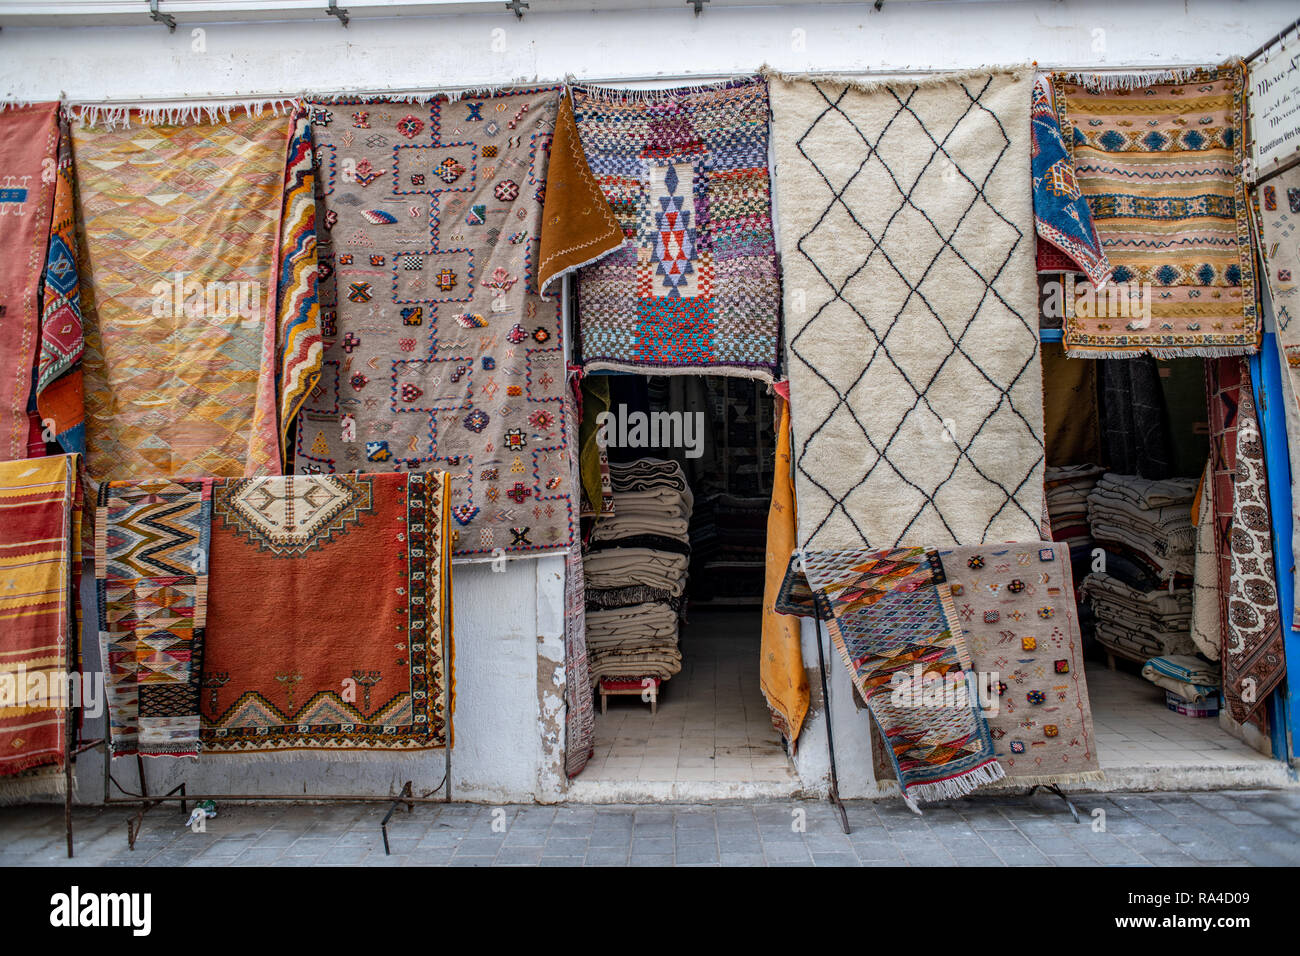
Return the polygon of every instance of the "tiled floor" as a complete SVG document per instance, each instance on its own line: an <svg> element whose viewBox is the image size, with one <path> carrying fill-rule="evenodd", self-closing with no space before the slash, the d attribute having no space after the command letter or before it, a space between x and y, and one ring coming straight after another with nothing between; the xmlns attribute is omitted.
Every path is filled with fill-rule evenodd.
<svg viewBox="0 0 1300 956"><path fill-rule="evenodd" d="M609 697L607 714L600 715L597 695L594 757L583 774L583 781L725 781L750 782L795 781L794 772L771 721L759 684L760 618L755 611L694 611L682 632L683 671L663 684L654 718L648 704L633 696Z"/></svg>
<svg viewBox="0 0 1300 956"><path fill-rule="evenodd" d="M1134 674L1110 670L1103 665L1088 663L1086 671L1100 763L1103 769L1138 767L1235 767L1254 764L1267 764L1272 761L1221 729L1217 718L1194 718L1182 716L1166 709L1163 691Z"/></svg>

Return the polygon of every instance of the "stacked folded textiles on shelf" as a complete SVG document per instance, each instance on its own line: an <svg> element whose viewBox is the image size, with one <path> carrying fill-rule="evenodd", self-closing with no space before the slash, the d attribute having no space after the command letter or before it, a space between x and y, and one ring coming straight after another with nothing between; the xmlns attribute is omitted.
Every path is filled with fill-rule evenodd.
<svg viewBox="0 0 1300 956"><path fill-rule="evenodd" d="M1206 661L1201 657L1190 655L1169 655L1148 660L1142 670L1142 676L1157 686L1176 695L1186 701L1198 703L1209 700L1217 701L1221 684L1220 670L1218 665Z"/></svg>
<svg viewBox="0 0 1300 956"><path fill-rule="evenodd" d="M1095 637L1109 654L1142 663L1153 657L1195 652L1190 635L1192 607L1191 577L1195 555L1195 528L1191 519L1191 505L1197 491L1196 479L1151 480L1109 473L1103 475L1087 498L1088 523L1095 545L1104 551L1104 567L1087 575L1079 592L1090 601L1096 620Z"/></svg>
<svg viewBox="0 0 1300 956"><path fill-rule="evenodd" d="M1069 548L1073 568L1087 568L1094 542L1088 520L1088 497L1105 471L1101 466L1085 464L1045 468L1046 498L1053 540L1063 543Z"/></svg>
<svg viewBox="0 0 1300 956"><path fill-rule="evenodd" d="M689 544L688 532L693 502L693 497L679 463L658 459L641 459L628 463L611 463L611 478L614 491L615 513L600 520L592 535L594 541L606 541L626 538L635 535L653 535L673 538Z"/></svg>
<svg viewBox="0 0 1300 956"><path fill-rule="evenodd" d="M1109 653L1142 663L1154 657L1195 653L1190 634L1192 609L1191 589L1144 589L1132 586L1109 572L1093 572L1086 577L1081 586L1081 593L1091 604L1096 618L1095 637Z"/></svg>
<svg viewBox="0 0 1300 956"><path fill-rule="evenodd" d="M687 534L694 500L679 463L643 458L635 462L610 464L616 513L598 522L584 564L586 579L586 639L592 680L649 678L666 679L680 671L682 658L678 645L678 625L687 578L690 551Z"/></svg>
<svg viewBox="0 0 1300 956"><path fill-rule="evenodd" d="M1148 566L1163 581L1193 574L1196 532L1191 519L1191 506L1197 490L1197 479L1152 480L1106 473L1088 496L1088 520L1092 535L1098 544L1109 552L1118 552Z"/></svg>

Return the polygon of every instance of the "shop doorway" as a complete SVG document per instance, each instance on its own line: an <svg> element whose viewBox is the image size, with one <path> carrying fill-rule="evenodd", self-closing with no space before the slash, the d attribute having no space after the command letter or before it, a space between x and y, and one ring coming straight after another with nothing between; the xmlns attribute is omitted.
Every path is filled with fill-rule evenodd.
<svg viewBox="0 0 1300 956"><path fill-rule="evenodd" d="M799 787L794 767L771 720L758 678L766 530L774 457L773 400L762 383L739 377L611 375L588 381L585 416L607 411L604 445L609 462L613 515L599 520L585 550L588 653L595 694L594 753L575 785L617 794L788 795ZM686 489L679 495L666 475L679 475ZM637 674L631 660L644 660L648 674Z"/></svg>
<svg viewBox="0 0 1300 956"><path fill-rule="evenodd" d="M1198 359L1066 360L1060 345L1043 345L1047 459L1047 497L1054 537L1070 546L1087 662L1086 671L1100 765L1112 787L1268 785L1282 781L1284 765L1271 757L1266 722L1243 726L1230 719L1220 693L1221 671L1217 661L1217 609L1219 589L1214 566L1197 562L1195 551L1202 479L1211 450L1205 362ZM1154 658L1179 661L1205 681L1196 687L1179 684L1143 668ZM1200 546L1213 549L1212 533Z"/></svg>

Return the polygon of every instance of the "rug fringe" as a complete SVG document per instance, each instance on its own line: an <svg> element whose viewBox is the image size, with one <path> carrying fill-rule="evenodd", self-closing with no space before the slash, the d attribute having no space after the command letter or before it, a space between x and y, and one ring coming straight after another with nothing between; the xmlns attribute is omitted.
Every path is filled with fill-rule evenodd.
<svg viewBox="0 0 1300 956"><path fill-rule="evenodd" d="M62 798L66 795L66 778L62 768L46 767L26 773L0 779L0 804L7 805L31 802L36 798L54 796ZM74 780L74 794L77 786Z"/></svg>
<svg viewBox="0 0 1300 956"><path fill-rule="evenodd" d="M1031 64L1009 65L997 65L970 70L928 74L923 76L900 76L894 79L861 79L846 75L822 75L806 73L785 73L764 64L759 70L759 75L770 81L793 82L803 80L818 83L822 82L843 84L857 91L869 93L902 86L922 89L989 76L1005 75L1014 80L1033 69ZM876 71L887 76L887 70Z"/></svg>
<svg viewBox="0 0 1300 956"><path fill-rule="evenodd" d="M497 95L563 90L562 84L554 82L544 82L534 79L516 78L502 83L456 89L397 92L390 92L359 90L335 92L309 92L302 94L303 98L315 102L345 105L360 105L392 103L425 104L441 99L451 102L467 99L489 98Z"/></svg>
<svg viewBox="0 0 1300 956"><path fill-rule="evenodd" d="M903 792L904 799L910 808L920 814L917 801L933 802L964 797L979 788L1005 779L1006 773L999 763L994 760L972 771L942 781L909 785Z"/></svg>
<svg viewBox="0 0 1300 956"><path fill-rule="evenodd" d="M178 103L161 105L66 104L63 109L63 116L70 122L85 128L102 127L108 130L131 127L133 117L141 126L156 125L182 126L205 122L214 123L228 123L237 110L242 109L246 116L259 116L269 109L277 116L290 113L301 105L302 99L295 97L277 97L237 102Z"/></svg>
<svg viewBox="0 0 1300 956"><path fill-rule="evenodd" d="M1077 772L1051 774L1006 776L1002 783L1010 787L1029 786L1045 786L1062 785L1066 786L1079 784L1104 782L1106 778L1104 772L1100 770Z"/></svg>
<svg viewBox="0 0 1300 956"><path fill-rule="evenodd" d="M760 80L760 75L751 72L738 74L721 80L693 85L683 85L666 88L630 88L584 83L569 75L564 79L568 91L579 90L605 102L623 104L635 102L648 104L679 97L722 90Z"/></svg>
<svg viewBox="0 0 1300 956"><path fill-rule="evenodd" d="M1165 70L1127 73L1096 72L1087 70L1055 71L1053 75L1067 82L1078 84L1096 92L1129 91L1159 84L1186 83L1217 73L1223 69L1234 69L1242 60L1234 55L1217 65L1196 65Z"/></svg>
<svg viewBox="0 0 1300 956"><path fill-rule="evenodd" d="M1219 358L1252 355L1258 353L1258 346L1247 350L1240 346L1195 346L1162 348L1112 349L1102 347L1090 346L1071 348L1066 345L1065 352L1067 358L1096 360L1141 358L1148 355L1158 359L1201 358Z"/></svg>
<svg viewBox="0 0 1300 956"><path fill-rule="evenodd" d="M612 371L654 376L689 375L728 376L761 381L771 384L775 381L773 372L767 369L746 369L728 366L701 365L685 367L653 366L627 364L598 360L583 364L584 375L604 371Z"/></svg>

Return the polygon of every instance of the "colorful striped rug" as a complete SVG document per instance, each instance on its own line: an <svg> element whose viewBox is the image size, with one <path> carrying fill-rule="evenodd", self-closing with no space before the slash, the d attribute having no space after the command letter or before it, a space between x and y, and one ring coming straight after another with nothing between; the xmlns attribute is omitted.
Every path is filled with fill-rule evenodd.
<svg viewBox="0 0 1300 956"><path fill-rule="evenodd" d="M1087 198L1115 282L1105 300L1066 296L1065 346L1070 357L1094 358L1216 356L1254 352L1258 346L1255 274L1242 169L1245 71L1239 60L1216 69L1198 69L1151 75L1053 74L1055 106L1072 155L1079 188Z"/></svg>
<svg viewBox="0 0 1300 956"><path fill-rule="evenodd" d="M199 690L205 643L208 585L208 538L211 520L212 479L181 481L161 478L100 483L95 529L95 560L101 657L105 673L110 745L113 755L194 756L199 752Z"/></svg>
<svg viewBox="0 0 1300 956"><path fill-rule="evenodd" d="M276 336L279 359L276 365L276 387L279 398L279 431L282 457L286 460L291 437L290 430L300 409L319 379L324 349L317 287L318 263L316 248L316 174L311 142L311 128L307 111L304 106L294 113L285 172L283 208L279 241L279 269L277 293Z"/></svg>
<svg viewBox="0 0 1300 956"><path fill-rule="evenodd" d="M889 747L893 765L905 801L915 811L919 802L959 797L1006 776L996 757L989 727L966 680L972 664L938 552L918 548L879 551L801 552L794 557L775 608L786 613L802 613L808 606L796 596L804 577L852 680ZM940 694L926 696L924 688L939 687Z"/></svg>
<svg viewBox="0 0 1300 956"><path fill-rule="evenodd" d="M80 576L81 485L78 479L77 455L0 462L0 798L9 800L62 791L67 722L69 644L78 640L77 592Z"/></svg>

